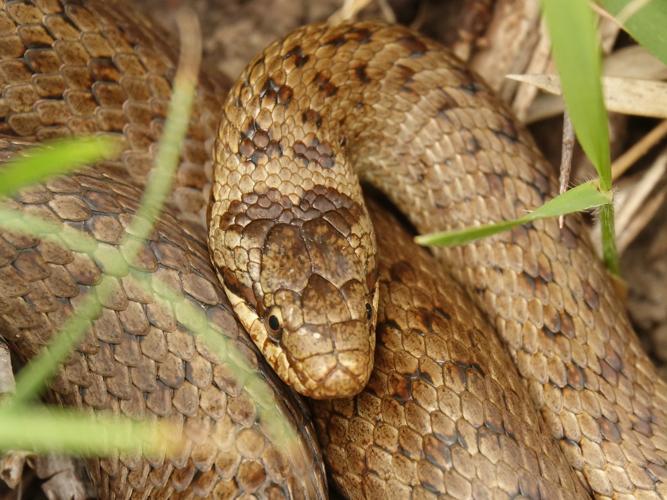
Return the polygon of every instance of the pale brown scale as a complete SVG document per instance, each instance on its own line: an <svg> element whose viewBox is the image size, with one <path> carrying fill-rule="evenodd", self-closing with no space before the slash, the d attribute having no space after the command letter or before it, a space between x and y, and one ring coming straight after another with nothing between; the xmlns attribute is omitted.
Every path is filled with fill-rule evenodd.
<svg viewBox="0 0 667 500"><path fill-rule="evenodd" d="M491 326L460 285L453 280L424 249L418 248L396 219L372 201L369 209L377 234L391 234L391 238L378 238L380 299L374 369L368 385L354 400L315 401L311 403L320 441L334 480L349 498L517 498L585 498L587 494L562 452L550 436L544 420L531 402L528 392L511 360Z"/></svg>
<svg viewBox="0 0 667 500"><path fill-rule="evenodd" d="M135 263L126 262L118 247L141 199L143 182L152 164L165 117L175 68L175 55L159 30L125 2L81 1L0 2L0 126L3 159L34 142L51 137L106 131L124 139L119 160L71 177L54 179L2 202L4 206L87 232L93 238L96 260L81 252L71 252L56 244L1 230L0 235L0 332L21 362L32 358L47 342L87 293L94 293L104 271L111 279L111 292L85 340L67 360L52 384L47 398L52 402L133 417L171 421L187 442L179 456L90 459L87 468L101 498L230 498L253 495L265 498L325 498L327 494L322 461L314 434L301 405L272 373L236 320L209 260L204 219L218 110L227 87L215 77L201 77L193 116L170 201ZM177 307L161 305L159 298L166 284L199 308L248 368L241 372L230 359L222 359L183 326ZM287 447L267 431L266 414L281 419L299 437ZM148 273L154 292L149 294L130 279L127 271L132 265ZM269 399L263 413L249 378L251 374L268 388ZM103 270L104 257L113 253L123 264Z"/></svg>
<svg viewBox="0 0 667 500"><path fill-rule="evenodd" d="M232 261L223 244L223 219L230 205L250 192L262 193L274 187L293 194L295 202L316 185L334 188L354 199L359 190L352 171L387 195L421 233L468 226L521 216L558 192L553 172L528 135L485 86L441 46L404 28L370 23L307 26L268 47L250 66L229 94L216 149L218 175L213 191L215 200L210 225L210 239L217 269ZM667 495L667 388L639 344L610 281L587 241L579 217L569 217L562 231L555 220L540 221L464 247L436 251L437 257L461 282L504 340L527 385L531 396L572 467L594 495L601 497L641 496L649 499ZM280 147L270 159L243 145L243 133L254 119L262 119L262 128ZM287 358L277 341L269 357L280 364ZM237 278L252 288L251 275L241 268ZM281 376L296 368L277 366ZM332 151L319 152L317 144L326 144ZM333 168L319 160L333 157ZM330 383L323 397L332 395ZM318 372L310 366L308 377ZM348 383L340 394L350 392Z"/></svg>

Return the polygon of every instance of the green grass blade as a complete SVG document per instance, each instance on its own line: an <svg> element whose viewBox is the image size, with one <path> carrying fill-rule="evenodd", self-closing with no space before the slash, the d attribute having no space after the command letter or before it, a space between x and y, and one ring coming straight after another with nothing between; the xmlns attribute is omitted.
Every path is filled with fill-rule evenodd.
<svg viewBox="0 0 667 500"><path fill-rule="evenodd" d="M468 228L460 230L445 231L417 236L414 241L420 245L441 246L453 246L466 244L476 240L491 236L538 219L553 217L600 207L610 202L610 195L600 192L595 183L589 182L580 185L550 200L537 209L518 219Z"/></svg>
<svg viewBox="0 0 667 500"><path fill-rule="evenodd" d="M76 314L70 316L60 330L52 339L51 343L36 356L17 374L15 394L4 402L0 408L14 408L24 405L37 398L41 390L48 382L68 355L80 342L91 325L91 321L99 315L102 309L100 301L106 299L111 292L111 287L97 285L96 289L100 290L97 294L88 293L78 305ZM102 285L109 282L108 278L102 280Z"/></svg>
<svg viewBox="0 0 667 500"><path fill-rule="evenodd" d="M27 149L14 159L8 162L0 168L0 196L8 196L12 195L22 188L54 176L67 173L79 168L93 164L101 160L113 158L119 152L119 140L110 136L100 136L61 139L32 148Z"/></svg>
<svg viewBox="0 0 667 500"><path fill-rule="evenodd" d="M177 293L155 276L132 269L131 274L133 279L142 286L147 293L152 295L158 303L175 311L178 322L183 325L196 335L202 337L207 346L219 359L227 364L235 377L243 378L243 388L250 395L258 410L261 424L277 447L281 449L298 444L298 439L293 429L278 409L274 393L265 380L256 374L256 370L249 365L247 359L222 332L218 330L208 320L203 310L195 306L181 294Z"/></svg>
<svg viewBox="0 0 667 500"><path fill-rule="evenodd" d="M602 252L603 260L608 270L615 275L620 275L620 266L617 249L616 242L614 211L614 205L610 203L601 207L599 217L601 230Z"/></svg>
<svg viewBox="0 0 667 500"><path fill-rule="evenodd" d="M171 187L173 176L179 161L180 150L186 134L196 86L201 52L200 40L195 14L179 16L180 32L188 35L181 37L181 53L164 130L159 143L154 167L149 176L140 206L132 220L121 243L120 253L130 262L134 260L144 240L150 233L154 222ZM36 398L71 350L82 340L92 321L101 311L101 304L111 291L109 286L95 286L96 297L89 294L85 298L76 314L68 318L52 345L26 365L17 376L15 394L7 404L13 406L22 405ZM101 284L108 284L110 279L102 279Z"/></svg>
<svg viewBox="0 0 667 500"><path fill-rule="evenodd" d="M0 450L19 449L45 453L50 452L62 452L79 456L107 456L120 452L140 452L157 456L163 453L171 453L182 443L164 438L168 436L178 437L167 423L163 422L144 423L104 414L94 416L80 412L52 407L27 406L15 411L0 411ZM20 432L24 429L29 432Z"/></svg>
<svg viewBox="0 0 667 500"><path fill-rule="evenodd" d="M281 448L293 445L296 441L294 430L278 412L273 393L264 380L254 374L254 370L248 363L246 359L221 331L217 330L208 320L203 310L190 303L187 299L153 276L130 267L127 271L137 283L160 304L177 312L177 321L195 334L202 337L207 345L220 359L228 365L234 374L245 374L244 386L258 406L262 424L275 444ZM0 228L37 237L85 254L96 260L99 256L97 249L98 243L89 235L71 227L52 223L31 215L9 209L0 208ZM71 340L61 334L50 348L50 352L40 355L58 358L72 348ZM37 367L26 376L35 377L29 383L38 387L41 377L49 377L51 363L46 363L44 373ZM84 316L94 316L95 311L87 308L97 306L93 298L83 300ZM27 401L8 398L2 411L8 408L18 408ZM36 359L30 363L44 364ZM109 266L117 266L112 261Z"/></svg>
<svg viewBox="0 0 667 500"><path fill-rule="evenodd" d="M128 234L134 236L123 241L123 253L136 255L144 239L148 237L153 226L153 222L158 215L163 204L170 192L174 175L179 163L180 153L187 131L197 84L201 52L201 38L196 15L190 10L187 15L183 12L177 19L181 36L181 53L179 57L179 65L174 80L172 95L163 133L160 139L154 167L148 177L141 204L127 230Z"/></svg>
<svg viewBox="0 0 667 500"><path fill-rule="evenodd" d="M601 83L601 66L600 51L594 16L588 2L580 0L541 0L552 43L553 54L560 77L565 102L577 136L582 147L597 170L602 190L609 190L611 186L610 158L607 114L604 104Z"/></svg>
<svg viewBox="0 0 667 500"><path fill-rule="evenodd" d="M477 226L460 230L444 231L417 236L414 240L417 244L425 246L455 246L462 245L500 233L526 223L527 221L523 219L517 219L515 220Z"/></svg>
<svg viewBox="0 0 667 500"><path fill-rule="evenodd" d="M611 203L611 193L607 192L601 192L596 182L587 182L577 186L546 202L542 206L527 214L528 220L533 220L551 217L556 217L570 213L588 210L599 207L605 204Z"/></svg>
<svg viewBox="0 0 667 500"><path fill-rule="evenodd" d="M650 51L664 63L667 64L667 3L663 0L651 0L626 21L624 27L640 44ZM616 16L623 10L625 6L635 0L599 0L599 2L607 11Z"/></svg>

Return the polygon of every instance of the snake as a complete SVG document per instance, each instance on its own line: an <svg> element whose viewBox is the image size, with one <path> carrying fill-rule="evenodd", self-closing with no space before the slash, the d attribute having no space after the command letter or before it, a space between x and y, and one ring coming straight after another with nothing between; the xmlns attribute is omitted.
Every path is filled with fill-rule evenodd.
<svg viewBox="0 0 667 500"><path fill-rule="evenodd" d="M466 227L519 216L558 193L554 173L526 131L476 74L437 43L405 27L369 22L305 25L263 50L233 85L207 68L200 74L191 122L170 198L134 266L183 293L236 348L250 368L235 374L229 361L214 354L156 298L135 286L122 269L110 275L115 285L86 337L53 379L45 399L52 403L177 423L187 443L177 456L90 458L85 464L100 498L327 498L330 486L349 498L587 498L659 498L667 495L666 387L640 345L609 277L593 251L580 216L568 216L562 229L555 220L540 220L462 247L426 250L413 244L412 234ZM48 138L91 133L113 134L123 142L119 157L73 175L51 179L2 202L10 208L86 232L103 249L117 248L137 206L165 119L177 59L168 34L130 4L97 0L25 1L4 1L0 8L0 130L3 159ZM86 293L93 293L102 276L114 272L83 251L4 229L0 231L0 332L20 362L27 362L42 349ZM267 430L249 381L251 375L270 387L272 408L298 436L287 450Z"/></svg>

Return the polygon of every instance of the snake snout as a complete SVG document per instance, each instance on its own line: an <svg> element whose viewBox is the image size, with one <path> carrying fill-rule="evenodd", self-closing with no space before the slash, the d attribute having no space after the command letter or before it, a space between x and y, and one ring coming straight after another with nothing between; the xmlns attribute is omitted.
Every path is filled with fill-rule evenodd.
<svg viewBox="0 0 667 500"><path fill-rule="evenodd" d="M360 392L367 383L373 364L373 353L375 345L375 338L368 321L362 319L323 325L305 325L294 332L286 333L283 339L283 345L288 355L293 361L293 367L304 386L303 395L317 399L351 397Z"/></svg>
<svg viewBox="0 0 667 500"><path fill-rule="evenodd" d="M281 343L296 375L301 382L302 394L319 399L351 396L360 392L368 380L373 363L373 354L375 346L375 329L374 298L365 285L356 280L352 280L340 286L336 286L329 280L314 272L310 277L298 300L298 322L292 322L293 313L283 305L282 309L285 326Z"/></svg>

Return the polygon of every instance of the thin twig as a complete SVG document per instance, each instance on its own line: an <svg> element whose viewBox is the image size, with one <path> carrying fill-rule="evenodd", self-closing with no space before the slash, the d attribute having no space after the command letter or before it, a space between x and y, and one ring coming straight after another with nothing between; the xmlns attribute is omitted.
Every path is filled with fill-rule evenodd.
<svg viewBox="0 0 667 500"><path fill-rule="evenodd" d="M616 18L621 25L623 25L640 10L646 6L652 0L632 0L624 6L622 10L617 14Z"/></svg>
<svg viewBox="0 0 667 500"><path fill-rule="evenodd" d="M657 207L651 206L655 200L654 192L656 186L667 170L667 152L663 152L655 161L646 173L642 175L639 181L631 190L622 206L617 207L616 223L618 238L617 244L621 252L628 246L633 239L651 218Z"/></svg>
<svg viewBox="0 0 667 500"><path fill-rule="evenodd" d="M345 0L342 6L329 17L328 21L333 24L354 19L358 14L362 10L374 1L372 0Z"/></svg>
<svg viewBox="0 0 667 500"><path fill-rule="evenodd" d="M561 155L560 173L559 178L560 178L559 193L561 194L566 191L569 183L571 173L573 152L575 143L575 136L573 127L568 113L566 110L563 114L562 154ZM560 215L558 220L560 229L563 229L564 216Z"/></svg>
<svg viewBox="0 0 667 500"><path fill-rule="evenodd" d="M667 135L667 120L664 120L643 137L624 153L613 162L612 167L612 180L616 180L632 166L640 158L650 150L650 149Z"/></svg>
<svg viewBox="0 0 667 500"><path fill-rule="evenodd" d="M615 23L620 27L623 28L622 23L615 17L596 2L592 0L589 4L592 10L600 16L611 21Z"/></svg>

